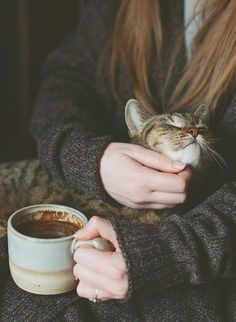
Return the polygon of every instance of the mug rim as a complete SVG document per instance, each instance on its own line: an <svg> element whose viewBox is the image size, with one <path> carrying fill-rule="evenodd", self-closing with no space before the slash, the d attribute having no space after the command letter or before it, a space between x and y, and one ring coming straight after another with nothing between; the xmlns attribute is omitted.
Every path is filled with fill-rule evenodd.
<svg viewBox="0 0 236 322"><path fill-rule="evenodd" d="M17 236L28 241L33 242L49 243L54 242L61 242L72 239L74 236L73 234L68 236L57 238L40 238L28 236L21 233L17 230L14 227L12 223L13 217L22 212L35 208L41 208L50 209L59 208L65 211L70 212L81 218L85 225L88 221L87 217L80 211L74 208L58 204L34 204L36 205L32 205L21 208L12 213L7 222L7 225L8 235L10 230L13 233Z"/></svg>

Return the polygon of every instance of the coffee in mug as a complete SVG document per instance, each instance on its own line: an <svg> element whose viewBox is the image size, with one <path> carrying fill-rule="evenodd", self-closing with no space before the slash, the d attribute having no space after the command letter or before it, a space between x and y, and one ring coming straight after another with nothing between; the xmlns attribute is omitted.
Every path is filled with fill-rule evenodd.
<svg viewBox="0 0 236 322"><path fill-rule="evenodd" d="M51 238L60 238L72 235L79 229L83 226L80 220L75 216L70 216L70 212L65 212L53 210L43 210L41 211L33 212L27 215L17 219L13 220L13 225L18 232L29 237L42 238L50 239Z"/></svg>
<svg viewBox="0 0 236 322"><path fill-rule="evenodd" d="M12 277L16 284L23 289L32 293L41 294L58 294L70 291L76 287L76 282L73 275L73 265L74 267L73 255L74 251L83 244L89 244L101 250L111 250L110 243L102 238L96 238L86 241L75 240L73 236L76 231L84 226L87 222L86 216L79 211L72 208L60 205L50 204L42 204L26 207L18 210L12 214L8 221L8 234L9 264Z"/></svg>

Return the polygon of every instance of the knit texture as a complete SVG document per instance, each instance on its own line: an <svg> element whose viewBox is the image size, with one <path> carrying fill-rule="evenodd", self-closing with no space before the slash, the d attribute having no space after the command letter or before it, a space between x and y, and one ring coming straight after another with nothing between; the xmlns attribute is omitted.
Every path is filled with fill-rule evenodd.
<svg viewBox="0 0 236 322"><path fill-rule="evenodd" d="M236 321L236 257L236 185L234 176L234 182L226 184L213 194L202 204L182 216L174 215L159 227L151 225L129 224L112 219L122 253L127 264L129 281L129 297L123 301L108 301L95 304L87 300L79 298L75 292L56 296L39 296L28 293L18 288L12 280L8 271L6 238L0 238L0 322L73 322L77 321L160 322L217 322ZM99 173L99 164L103 151L110 142L127 140L127 131L125 125L123 111L119 109L106 86L100 73L101 55L111 34L115 15L119 0L82 0L80 4L80 15L79 24L75 34L50 56L46 63L42 77L42 82L36 102L31 127L32 133L37 141L40 159L43 165L66 186L75 187L95 195L109 202L114 202L104 190ZM183 28L183 12L182 1L163 0L161 3L163 20L165 24L163 51L163 64L157 68L154 60L151 64L151 87L157 94L155 105L158 111L162 111L161 92L164 77L169 65L169 61L176 37ZM236 110L236 98L229 106L223 106L226 112L220 123L220 129L226 150L232 151L228 162L235 168ZM123 73L119 79L123 106L133 94ZM170 93L176 83L185 62L184 48L172 76L172 81L167 90Z"/></svg>
<svg viewBox="0 0 236 322"><path fill-rule="evenodd" d="M105 81L106 76L102 76L102 66L107 55L106 49L113 27L115 15L119 1L111 1L105 0L97 2L88 0L80 2L80 12L79 23L75 33L67 40L63 44L61 48L52 53L46 62L42 76L42 82L36 102L31 125L32 134L37 141L40 160L45 167L58 179L69 186L74 187L100 198L109 203L114 202L105 191L102 186L99 171L99 161L104 150L110 142L127 140L128 134L124 118L124 111L114 99ZM163 44L166 54L170 57L171 51L179 31L183 28L183 9L180 3L171 9L169 0L162 6L164 21L167 25ZM156 87L162 88L164 81L164 76L167 72L169 63L165 56L163 60L162 67L157 70L154 61L150 69L152 73L150 81L156 94ZM122 106L123 108L128 99L134 96L123 72L119 79L120 85ZM178 68L174 68L172 81L167 91L171 91L184 65L184 53L180 53ZM158 95L156 102L157 110L162 111L161 99ZM178 17L174 16L177 11Z"/></svg>
<svg viewBox="0 0 236 322"><path fill-rule="evenodd" d="M138 292L145 294L151 294L157 290L163 290L179 284L186 283L194 285L198 285L212 282L217 278L226 278L236 275L236 259L234 255L236 251L236 237L233 233L236 222L236 182L227 184L214 194L198 207L187 213L181 216L175 215L170 216L162 226L158 226L146 224L125 224L115 220L113 222L122 251L126 259L130 275L129 281L130 285L129 289L131 294ZM139 235L134 238L137 231L139 231ZM226 237L229 233L231 238Z"/></svg>
<svg viewBox="0 0 236 322"><path fill-rule="evenodd" d="M1 313L1 321L33 321L110 321L220 321L234 321L236 317L236 309L234 304L236 280L236 261L235 257L236 247L235 221L236 215L236 182L227 184L209 198L200 206L181 217L175 216L170 217L166 223L159 227L147 224L128 224L112 219L112 223L118 237L118 241L129 270L129 278L130 294L126 301L112 301L96 304L78 298L75 292L56 296L39 296L30 294L18 288L7 274L6 260L6 241L3 237L0 241L0 256L5 260L0 262L0 276L4 274L0 303Z"/></svg>

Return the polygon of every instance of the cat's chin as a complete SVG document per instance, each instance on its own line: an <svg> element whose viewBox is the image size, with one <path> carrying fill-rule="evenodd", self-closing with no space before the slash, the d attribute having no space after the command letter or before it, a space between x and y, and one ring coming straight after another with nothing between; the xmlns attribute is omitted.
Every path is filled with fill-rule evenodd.
<svg viewBox="0 0 236 322"><path fill-rule="evenodd" d="M201 155L201 149L199 145L197 144L191 144L184 148L176 151L171 151L168 155L171 159L185 163L195 168L199 166L200 165Z"/></svg>

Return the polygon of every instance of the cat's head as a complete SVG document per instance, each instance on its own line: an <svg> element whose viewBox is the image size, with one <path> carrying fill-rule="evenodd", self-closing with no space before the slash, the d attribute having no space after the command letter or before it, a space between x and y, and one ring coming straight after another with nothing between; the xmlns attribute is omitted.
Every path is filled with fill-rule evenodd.
<svg viewBox="0 0 236 322"><path fill-rule="evenodd" d="M137 100L132 99L127 102L125 110L125 118L129 131L132 142L161 153L174 160L185 162L195 168L199 167L204 159L208 158L206 151L209 144L210 133L208 129L209 113L208 107L204 105L199 106L193 113L175 113L150 116Z"/></svg>

